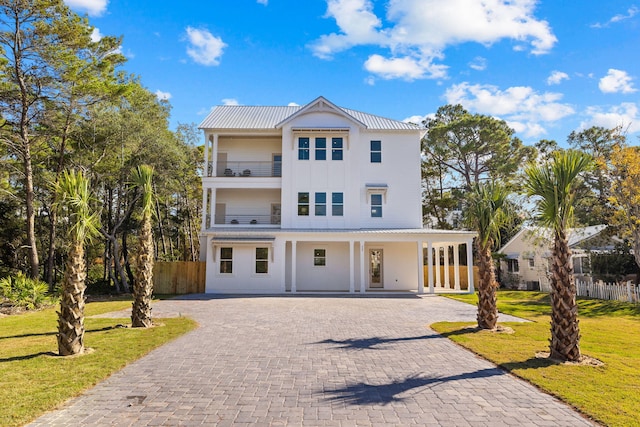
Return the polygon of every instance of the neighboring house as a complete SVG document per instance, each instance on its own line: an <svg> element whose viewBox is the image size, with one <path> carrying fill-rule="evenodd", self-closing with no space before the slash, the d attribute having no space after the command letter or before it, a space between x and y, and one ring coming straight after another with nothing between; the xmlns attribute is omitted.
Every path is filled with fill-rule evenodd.
<svg viewBox="0 0 640 427"><path fill-rule="evenodd" d="M552 239L551 229L540 227L524 227L497 252L503 256L500 262L501 283L507 287L532 290L537 289L548 289L549 262L551 257ZM572 251L572 257L575 277L582 280L590 278L590 270L589 253L594 252L610 251L616 246L617 238L606 233L606 224L586 227L570 229L568 233L569 245Z"/></svg>
<svg viewBox="0 0 640 427"><path fill-rule="evenodd" d="M410 291L422 293L426 287L432 293L436 287L460 289L461 277L473 287L473 278L462 265L471 255L471 245L474 233L462 231L437 231L423 228L421 214L421 129L413 125L336 106L325 98L321 97L304 106L261 107L251 106L217 106L199 126L205 133L205 172L203 178L203 203L201 258L206 261L206 293L285 293L327 291L335 292ZM452 265L441 273L434 260Z"/></svg>

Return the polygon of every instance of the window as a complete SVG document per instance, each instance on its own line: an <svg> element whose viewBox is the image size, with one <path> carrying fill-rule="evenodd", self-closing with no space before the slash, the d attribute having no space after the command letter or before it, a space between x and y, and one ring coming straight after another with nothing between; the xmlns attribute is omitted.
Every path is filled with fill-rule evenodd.
<svg viewBox="0 0 640 427"><path fill-rule="evenodd" d="M268 274L268 260L269 248L256 248L255 255L256 255L255 268L255 273L260 274Z"/></svg>
<svg viewBox="0 0 640 427"><path fill-rule="evenodd" d="M518 273L519 271L519 264L517 259L507 259L507 271L510 273Z"/></svg>
<svg viewBox="0 0 640 427"><path fill-rule="evenodd" d="M324 138L316 138L315 141L315 160L326 160L326 138L322 137Z"/></svg>
<svg viewBox="0 0 640 427"><path fill-rule="evenodd" d="M326 250L324 249L314 249L314 266L326 266Z"/></svg>
<svg viewBox="0 0 640 427"><path fill-rule="evenodd" d="M382 194L371 194L371 217L382 217Z"/></svg>
<svg viewBox="0 0 640 427"><path fill-rule="evenodd" d="M298 159L301 160L309 160L309 138L307 137L300 137L298 141L299 141L298 146Z"/></svg>
<svg viewBox="0 0 640 427"><path fill-rule="evenodd" d="M298 195L298 216L309 216L309 193L307 192L299 192Z"/></svg>
<svg viewBox="0 0 640 427"><path fill-rule="evenodd" d="M326 216L326 193L322 192L322 193L315 192L315 215L318 216Z"/></svg>
<svg viewBox="0 0 640 427"><path fill-rule="evenodd" d="M381 163L381 141L379 140L373 140L371 141L370 142L370 159L371 163Z"/></svg>
<svg viewBox="0 0 640 427"><path fill-rule="evenodd" d="M535 266L535 262L534 258L529 258L528 260L528 264L530 268L534 268Z"/></svg>
<svg viewBox="0 0 640 427"><path fill-rule="evenodd" d="M343 160L343 138L341 137L336 137L332 138L332 160Z"/></svg>
<svg viewBox="0 0 640 427"><path fill-rule="evenodd" d="M220 247L220 273L227 274L231 274L233 267L233 248L229 247Z"/></svg>
<svg viewBox="0 0 640 427"><path fill-rule="evenodd" d="M332 193L332 216L343 216L343 193L339 192L340 193Z"/></svg>

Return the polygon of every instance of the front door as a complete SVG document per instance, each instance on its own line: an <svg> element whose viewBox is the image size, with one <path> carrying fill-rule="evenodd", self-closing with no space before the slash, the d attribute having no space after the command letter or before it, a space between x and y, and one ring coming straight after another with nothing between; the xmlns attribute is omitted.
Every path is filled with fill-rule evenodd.
<svg viewBox="0 0 640 427"><path fill-rule="evenodd" d="M369 249L369 264L370 268L369 270L370 274L369 287L372 288L383 288L383 249Z"/></svg>

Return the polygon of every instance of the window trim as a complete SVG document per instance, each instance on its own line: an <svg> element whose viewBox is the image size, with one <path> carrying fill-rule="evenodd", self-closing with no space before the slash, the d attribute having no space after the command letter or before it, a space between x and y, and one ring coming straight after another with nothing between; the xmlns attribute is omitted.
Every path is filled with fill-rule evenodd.
<svg viewBox="0 0 640 427"><path fill-rule="evenodd" d="M344 217L344 193L342 192L332 192L331 204L332 208L331 212L331 216L342 217ZM334 198L339 195L341 201L337 202L336 202ZM340 213L338 214L335 212L339 209Z"/></svg>
<svg viewBox="0 0 640 427"><path fill-rule="evenodd" d="M370 143L370 163L382 163L382 144L381 146L382 141L380 140L371 140ZM374 146L373 148L374 143L378 143L379 147L378 148L374 150ZM374 160L374 154L376 158L377 156L377 160Z"/></svg>
<svg viewBox="0 0 640 427"><path fill-rule="evenodd" d="M327 213L326 192L315 192L314 199L314 216L323 217L327 217ZM318 209L319 207L323 207L324 209L324 213L318 213ZM319 201L318 197L319 195L323 196L324 200L323 202Z"/></svg>
<svg viewBox="0 0 640 427"><path fill-rule="evenodd" d="M259 275L269 275L269 265L270 259L269 255L270 249L269 247L259 246L255 247L254 256L254 274ZM258 250L261 249L266 250L266 254L265 258L258 258ZM258 263L264 263L265 267L266 267L266 271L262 272L258 272Z"/></svg>
<svg viewBox="0 0 640 427"><path fill-rule="evenodd" d="M233 246L220 246L219 264L218 273L222 275L233 275ZM231 258L223 258L223 251L227 249L231 251ZM231 271L223 271L223 265L229 265Z"/></svg>
<svg viewBox="0 0 640 427"><path fill-rule="evenodd" d="M383 216L383 200L384 198L382 193L375 193L371 192L369 200L370 204L371 218L382 218ZM374 204L374 196L376 196L380 198L379 203ZM379 215L374 215L374 209L379 209L380 212Z"/></svg>
<svg viewBox="0 0 640 427"><path fill-rule="evenodd" d="M298 137L298 160L310 160L310 137L304 136L306 137ZM306 146L303 145L303 140L306 140Z"/></svg>
<svg viewBox="0 0 640 427"><path fill-rule="evenodd" d="M327 266L327 249L325 248L314 248L313 251L313 267L318 267L323 268ZM316 264L317 259L318 260L324 260L322 264ZM316 251L322 251L322 255L316 255Z"/></svg>
<svg viewBox="0 0 640 427"><path fill-rule="evenodd" d="M327 146L326 148L327 141L327 137L315 137L314 140L315 145L314 148L315 149L314 154L315 152L314 159L317 161L325 161L326 159ZM324 147L319 147L318 145L318 141L323 139L324 143ZM323 158L318 158L321 153Z"/></svg>
<svg viewBox="0 0 640 427"><path fill-rule="evenodd" d="M344 138L342 137L332 137L331 140L331 160L334 161L340 161L344 160ZM334 147L334 143L336 143L338 142L340 143L339 147ZM337 155L339 152L339 156ZM338 157L340 158L335 158Z"/></svg>
<svg viewBox="0 0 640 427"><path fill-rule="evenodd" d="M298 209L297 210L297 216L302 216L309 217L310 215L310 193L308 192L298 192L297 205ZM305 194L307 199L306 203L302 202L301 201L301 195L303 198ZM306 205L306 214L301 213L301 208L304 208Z"/></svg>

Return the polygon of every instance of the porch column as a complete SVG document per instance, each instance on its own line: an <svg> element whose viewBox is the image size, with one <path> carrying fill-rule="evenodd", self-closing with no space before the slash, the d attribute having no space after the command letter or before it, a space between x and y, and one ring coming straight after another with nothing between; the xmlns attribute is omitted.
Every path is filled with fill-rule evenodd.
<svg viewBox="0 0 640 427"><path fill-rule="evenodd" d="M211 160L211 176L217 176L217 167L218 143L218 135L217 133L213 135L212 147Z"/></svg>
<svg viewBox="0 0 640 427"><path fill-rule="evenodd" d="M417 243L418 268L418 294L424 294L424 270L423 241L419 240Z"/></svg>
<svg viewBox="0 0 640 427"><path fill-rule="evenodd" d="M468 284L468 293L474 293L473 269L473 264L472 245L472 241L467 241L466 246L467 244L467 262Z"/></svg>
<svg viewBox="0 0 640 427"><path fill-rule="evenodd" d="M355 261L354 263L355 255L355 241L349 241L349 275L350 273L349 280L350 280L349 285L349 292L354 294L355 290Z"/></svg>
<svg viewBox="0 0 640 427"><path fill-rule="evenodd" d="M208 199L207 201L208 192L209 188L203 187L202 208L202 214L201 229L202 231L206 230L208 225L207 222L207 205Z"/></svg>
<svg viewBox="0 0 640 427"><path fill-rule="evenodd" d="M365 256L364 241L360 241L359 243L360 247L360 293L363 294L365 293L366 284L365 275Z"/></svg>
<svg viewBox="0 0 640 427"><path fill-rule="evenodd" d="M211 188L210 201L210 218L209 227L212 227L215 223L215 217L216 197L216 188Z"/></svg>
<svg viewBox="0 0 640 427"><path fill-rule="evenodd" d="M443 249L444 251L444 281L443 285L448 289L452 288L450 281L449 262L449 251L450 245L445 245Z"/></svg>
<svg viewBox="0 0 640 427"><path fill-rule="evenodd" d="M429 293L432 294L434 293L433 270L433 251L432 242L428 241L427 247L428 253L428 281Z"/></svg>
<svg viewBox="0 0 640 427"><path fill-rule="evenodd" d="M435 248L435 252L436 276L436 286L438 287L442 287L441 277L440 258L440 246L436 246Z"/></svg>
<svg viewBox="0 0 640 427"><path fill-rule="evenodd" d="M291 257L292 262L291 265L291 293L296 293L296 282L297 280L296 275L297 253L297 243L296 239L291 241L291 246L292 250Z"/></svg>
<svg viewBox="0 0 640 427"><path fill-rule="evenodd" d="M459 244L455 244L453 245L454 265L454 289L456 290L460 290L460 274L459 251Z"/></svg>
<svg viewBox="0 0 640 427"><path fill-rule="evenodd" d="M208 173L209 169L208 167L209 165L209 147L211 138L210 136L207 138L205 138L204 149L204 162L203 173L203 177L205 177L212 176Z"/></svg>

